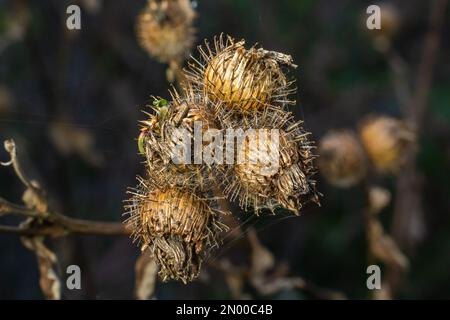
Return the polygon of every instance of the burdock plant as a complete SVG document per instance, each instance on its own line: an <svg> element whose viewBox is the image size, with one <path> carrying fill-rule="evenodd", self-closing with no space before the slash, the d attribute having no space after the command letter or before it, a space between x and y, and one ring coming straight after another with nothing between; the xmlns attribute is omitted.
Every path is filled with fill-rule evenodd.
<svg viewBox="0 0 450 320"><path fill-rule="evenodd" d="M140 178L137 189L130 191L134 194L127 207L130 216L126 222L133 228L133 237L141 246L142 251L149 249L160 267L159 274L163 281L174 279L187 283L198 275L203 257L206 253L208 248L215 245L218 232L222 230L221 225L218 221L218 212L212 209L205 200L198 197L189 190L170 188L161 189Z"/></svg>
<svg viewBox="0 0 450 320"><path fill-rule="evenodd" d="M216 242L218 231L223 230L220 220L221 215L215 203L213 189L221 189L226 197L232 201L236 200L243 209L258 213L267 208L274 213L277 207L285 208L298 215L305 203L312 201L319 203L315 185L314 144L309 138L309 134L303 127L303 122L294 120L287 107L295 103L291 97L296 91L293 80L288 77L288 67L294 67L291 56L254 47L247 49L243 40L237 42L230 37L221 36L214 39L214 50L207 43L205 48L199 47L200 59L192 58L184 75L185 80L179 93L172 89L170 102L156 97L147 119L141 122L141 131L138 141L140 153L145 158L146 170L145 176L139 179L138 188L129 190L132 195L126 207L129 217L127 222L134 231L135 240L142 244L141 249L149 252L158 263L162 280L177 279L185 283L192 280L198 275L202 260ZM175 161L177 148L183 141L195 139L195 123L201 123L200 130L202 134L211 130L257 131L255 136L244 135L233 144L231 162L196 163L190 156L186 164ZM212 141L201 142L202 152ZM225 152L225 146L213 149L219 153Z"/></svg>
<svg viewBox="0 0 450 320"><path fill-rule="evenodd" d="M367 157L363 148L355 133L351 130L343 129L345 130L334 131L330 132L323 137L319 145L319 150L320 156L318 160L318 165L322 174L332 185L344 188L352 186L360 182L366 176L368 169L368 162Z"/></svg>
<svg viewBox="0 0 450 320"><path fill-rule="evenodd" d="M169 80L173 81L183 61L189 54L195 40L195 29L193 25L196 14L191 5L190 0L148 0L147 6L143 10L137 18L136 29L138 41L143 49L152 57L163 63L169 64L168 75Z"/></svg>

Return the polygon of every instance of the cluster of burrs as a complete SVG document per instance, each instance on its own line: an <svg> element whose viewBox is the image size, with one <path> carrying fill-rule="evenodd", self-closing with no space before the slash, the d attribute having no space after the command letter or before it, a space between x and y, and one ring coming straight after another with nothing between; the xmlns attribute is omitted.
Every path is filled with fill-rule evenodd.
<svg viewBox="0 0 450 320"><path fill-rule="evenodd" d="M408 122L385 115L376 116L372 115L360 122L357 134L351 129L344 129L332 131L326 134L319 143L319 157L318 165L321 173L333 186L344 188L351 187L365 180L371 171L380 174L396 174L403 168L410 152L415 150L416 142L416 135L415 130Z"/></svg>
<svg viewBox="0 0 450 320"><path fill-rule="evenodd" d="M218 244L219 233L228 228L220 222L222 212L217 204L217 199L221 197L237 203L246 211L252 211L259 214L264 210L274 213L281 207L298 215L305 204L311 201L319 203L315 183L312 177L315 173L313 150L314 146L300 121L296 121L287 108L296 103L291 97L297 92L294 82L288 78L289 69L295 68L291 56L255 47L246 48L244 40L236 41L230 37L222 35L214 39L214 43L198 47L199 57L191 59L184 73L185 80L180 90L170 90L170 100L155 98L147 119L141 122L141 131L138 141L139 150L145 161L145 177L139 177L138 187L131 190L132 196L127 202L128 224L132 227L135 240L140 243L142 250L148 250L154 257L159 266L161 280L177 279L186 283L198 276L202 261L211 248ZM234 136L225 146L223 137L225 132L229 133L244 132ZM214 161L206 161L206 153ZM198 161L199 153L203 154L202 161ZM200 132L201 141L195 141L198 137Z"/></svg>

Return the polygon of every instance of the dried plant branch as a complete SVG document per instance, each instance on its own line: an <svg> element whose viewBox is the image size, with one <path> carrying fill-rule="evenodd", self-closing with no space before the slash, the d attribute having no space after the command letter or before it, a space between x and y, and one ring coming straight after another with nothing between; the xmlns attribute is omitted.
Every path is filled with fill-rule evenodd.
<svg viewBox="0 0 450 320"><path fill-rule="evenodd" d="M33 223L24 224L20 227L0 226L0 232L32 236L45 236L58 237L67 235L72 233L81 234L112 235L129 235L130 233L122 223L104 222L91 221L72 218L50 210L44 192L36 181L29 180L24 173L17 156L16 146L13 140L6 140L4 144L6 150L10 156L10 161L0 163L4 166L12 166L17 176L27 189L24 194L23 198L25 206L12 203L0 197L0 216L10 214L24 216L32 219Z"/></svg>
<svg viewBox="0 0 450 320"><path fill-rule="evenodd" d="M12 234L27 235L27 233L25 229L19 227L9 226L4 226L0 225L0 233L8 233Z"/></svg>
<svg viewBox="0 0 450 320"><path fill-rule="evenodd" d="M5 140L4 142L4 146L5 150L9 153L10 157L10 160L6 162L0 162L1 166L8 166L12 165L17 176L25 186L29 188L33 188L33 186L29 180L25 178L25 175L24 175L19 162L17 159L17 155L16 148L14 141L11 139L9 140Z"/></svg>
<svg viewBox="0 0 450 320"><path fill-rule="evenodd" d="M409 265L409 260L400 249L393 237L386 232L379 218L380 212L391 202L391 195L389 191L380 187L370 186L368 181L364 181L364 187L367 206L364 212L365 227L367 242L367 265L371 265L378 262L382 262L388 267L404 271L408 269ZM392 299L391 290L389 282L383 282L382 288L383 290L383 295L376 291L371 291L371 298L376 299Z"/></svg>
<svg viewBox="0 0 450 320"><path fill-rule="evenodd" d="M282 268L274 268L275 264L275 259L271 252L260 243L255 229L251 227L247 230L246 239L251 248L251 261L250 265L244 266L238 266L234 265L227 259L213 260L207 261L208 265L224 273L225 278L230 288L231 294L234 299L239 299L248 298L247 294L242 292L245 284L247 283L253 287L261 296L268 296L276 294L282 291L293 290L300 290L309 294L314 298L331 300L340 299L346 299L346 295L341 292L333 290L321 288L302 278L297 276L293 277L286 276L289 267L284 264L278 266ZM242 232L237 231L235 235L239 236ZM241 229L238 225L236 228ZM271 272L272 268L275 271Z"/></svg>
<svg viewBox="0 0 450 320"><path fill-rule="evenodd" d="M0 196L0 216L10 214L20 215L28 217L36 217L40 216L40 213L35 211L36 210L29 209L23 206L17 205L8 201Z"/></svg>
<svg viewBox="0 0 450 320"><path fill-rule="evenodd" d="M20 228L13 228L4 226L0 227L0 232L16 233L24 235L44 235L56 237L64 236L72 233L77 234L106 235L129 235L130 231L121 223L107 222L103 222L70 218L64 215L54 212L48 213L48 217L40 217L39 212L31 210L25 207L9 203L5 200L0 198L0 213L7 213L24 215L42 220L37 226ZM2 212L5 207L6 211Z"/></svg>
<svg viewBox="0 0 450 320"><path fill-rule="evenodd" d="M346 295L341 292L329 289L321 288L306 280L300 277L267 277L263 278L257 278L251 279L250 283L259 294L263 296L273 295L285 290L300 290L309 294L313 297L319 299L331 300L346 299ZM227 279L239 279L238 282L247 281L250 276L251 278L251 271L249 268L232 265L228 260L224 259L211 263L209 265L224 273ZM236 298L242 297L242 295L238 295Z"/></svg>
<svg viewBox="0 0 450 320"><path fill-rule="evenodd" d="M24 246L31 251L35 253L38 263L38 267L40 275L40 279L39 283L43 293L47 299L55 300L59 300L61 297L61 283L60 279L56 270L57 269L58 261L57 257L44 243L44 237L22 237L21 240Z"/></svg>
<svg viewBox="0 0 450 320"><path fill-rule="evenodd" d="M62 215L54 213L51 213L49 219L40 219L42 220L38 225L32 226L20 227L0 226L0 233L13 233L22 235L37 236L43 236L58 237L65 236L69 234L109 235L130 235L130 231L122 223L106 222L102 222L87 220L75 219Z"/></svg>
<svg viewBox="0 0 450 320"><path fill-rule="evenodd" d="M430 15L430 25L429 30L426 36L422 54L421 62L419 66L417 82L416 82L414 98L410 107L412 120L418 125L422 123L424 114L427 106L427 100L431 86L440 43L442 25L444 21L446 12L447 0L436 0L433 5Z"/></svg>
<svg viewBox="0 0 450 320"><path fill-rule="evenodd" d="M401 171L397 180L397 196L395 204L392 227L393 237L400 247L411 250L422 237L424 232L423 219L422 199L421 195L422 191L422 179L418 171L416 163L416 153L412 149L408 156L404 169ZM425 38L422 53L421 61L419 65L417 80L414 89L414 94L401 107L405 117L419 133L423 122L427 106L427 101L431 87L434 70L437 59L442 26L445 16L447 0L437 0L432 3L429 21L429 30ZM397 267L392 267L388 275L388 283L393 294L397 290L404 271ZM393 73L398 73L394 65L391 65ZM406 79L402 81L406 85ZM400 93L399 100L402 100Z"/></svg>
<svg viewBox="0 0 450 320"><path fill-rule="evenodd" d="M22 216L27 218L18 226L0 226L0 233L6 233L19 235L24 246L35 253L37 261L40 276L39 283L42 291L46 298L59 300L61 297L61 284L60 279L56 270L58 259L55 253L45 245L45 237L59 237L74 233L79 234L112 235L129 235L130 233L122 223L103 222L91 221L76 219L60 214L49 209L46 194L37 181L29 180L24 173L17 156L16 147L15 142L11 139L4 142L5 150L10 154L10 160L5 162L0 162L1 166L12 166L17 176L26 188L22 198L25 205L14 204L0 197L0 216L9 214Z"/></svg>

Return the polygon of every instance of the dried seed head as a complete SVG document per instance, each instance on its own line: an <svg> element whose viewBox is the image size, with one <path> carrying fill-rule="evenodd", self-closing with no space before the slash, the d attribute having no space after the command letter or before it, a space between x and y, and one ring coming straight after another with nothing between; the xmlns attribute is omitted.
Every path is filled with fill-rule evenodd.
<svg viewBox="0 0 450 320"><path fill-rule="evenodd" d="M374 47L378 50L383 52L389 49L393 38L398 32L401 26L401 16L397 7L390 3L384 3L379 5L380 7L380 29L368 29L365 22L367 18L367 14L363 16L364 21L362 24L364 27L364 31L368 32L372 38Z"/></svg>
<svg viewBox="0 0 450 320"><path fill-rule="evenodd" d="M257 130L257 134L253 137L245 137L242 144L236 146L238 153L245 155L245 162L240 161L233 167L233 171L226 183L225 190L232 200L238 199L241 207L245 209L252 207L257 213L262 209L267 208L273 211L277 207L281 206L290 210L297 214L305 203L312 201L318 203L318 194L315 187L315 182L312 178L315 172L313 161L314 157L311 151L313 147L307 138L308 134L301 128L301 122L289 123L289 118L282 120L278 119L270 125L270 121L264 121L262 116L258 121L263 129ZM274 128L284 128L280 130L275 129L278 134L278 139L269 132Z"/></svg>
<svg viewBox="0 0 450 320"><path fill-rule="evenodd" d="M157 189L149 185L147 181L140 179L140 183L137 189L132 192L133 196L126 208L130 218L126 221L132 229L134 240L140 242L142 251L147 250L155 257L160 269L159 275L162 280L166 281L171 279L180 280L184 283L190 282L198 276L203 258L211 247L217 245L216 236L221 229L221 225L217 221L217 213L211 209L206 201L198 197L190 191L175 189Z"/></svg>
<svg viewBox="0 0 450 320"><path fill-rule="evenodd" d="M372 117L363 122L360 128L360 137L364 147L370 158L372 163L377 170L381 172L396 172L404 164L408 151L415 147L416 138L415 131L405 122L397 119L385 116Z"/></svg>
<svg viewBox="0 0 450 320"><path fill-rule="evenodd" d="M318 164L321 174L333 185L345 188L357 184L366 175L367 169L367 159L363 148L354 133L350 130L332 131L324 136L320 142L319 147L319 153Z"/></svg>
<svg viewBox="0 0 450 320"><path fill-rule="evenodd" d="M286 134L282 132L278 139L272 139L270 135L271 133L269 129L262 129L256 133L253 140L247 135L242 144L238 146L238 150L245 158L245 163L235 164L234 169L237 175L244 183L248 185L248 189L254 192L265 193L265 189L270 188L273 179L279 173L278 170L270 170L272 165L280 166L285 168L293 164L298 160L297 147L295 143L287 138Z"/></svg>
<svg viewBox="0 0 450 320"><path fill-rule="evenodd" d="M214 181L214 175L211 167L194 163L194 153L190 151L190 156L184 157L183 152L179 151L181 146L189 141L191 148L194 144L194 126L196 123L200 125L202 130L206 130L210 128L215 128L215 124L206 113L203 106L202 97L193 95L191 96L180 97L175 91L172 96L173 100L161 106L152 107L156 110L156 114L150 114L148 120L142 122L143 126L141 130L141 134L138 142L141 153L145 153L149 176L158 186L171 187L188 187L194 190L198 188L203 190L208 188L209 184Z"/></svg>
<svg viewBox="0 0 450 320"><path fill-rule="evenodd" d="M282 69L283 65L293 66L291 57L280 53L267 51L262 48L258 49L254 47L246 49L244 40L236 42L230 36L225 39L222 35L214 40L214 50L205 41L206 49L198 47L203 61L194 60L190 65L190 70L186 71L186 76L198 90L212 101L221 103L228 108L244 113L249 110L258 110L270 105L282 106L296 103L288 98L294 92L293 81L288 80Z"/></svg>
<svg viewBox="0 0 450 320"><path fill-rule="evenodd" d="M140 45L153 57L159 61L165 63L180 63L187 57L191 49L195 39L194 35L195 31L192 25L196 15L191 5L189 0L149 0L146 7L137 19L137 34Z"/></svg>
<svg viewBox="0 0 450 320"><path fill-rule="evenodd" d="M398 9L394 4L385 3L380 5L380 25L381 29L375 29L369 31L374 31L375 35L378 36L382 35L388 38L393 37L398 31L400 27L401 23L401 18Z"/></svg>

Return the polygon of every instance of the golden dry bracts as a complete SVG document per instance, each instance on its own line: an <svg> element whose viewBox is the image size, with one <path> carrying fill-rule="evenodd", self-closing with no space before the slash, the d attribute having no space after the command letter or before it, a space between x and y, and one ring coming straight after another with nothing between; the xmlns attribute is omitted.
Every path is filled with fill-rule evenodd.
<svg viewBox="0 0 450 320"><path fill-rule="evenodd" d="M210 167L196 163L192 147L195 143L195 125L202 132L210 128L214 129L215 125L201 106L202 101L194 97L182 98L175 94L171 103L161 98L154 101L155 114L149 114L149 119L141 122L143 126L138 141L139 151L145 156L149 176L157 185L166 187L175 186L205 189L214 178Z"/></svg>
<svg viewBox="0 0 450 320"><path fill-rule="evenodd" d="M298 214L302 206L307 202L311 200L318 202L318 197L315 187L315 182L311 177L315 173L312 161L314 157L311 152L311 147L306 141L306 133L301 134L274 129L259 129L253 138L246 137L241 145L237 145L238 153L245 155L245 161L240 161L233 167L234 173L227 185L225 190L232 200L238 198L240 206L246 209L253 208L257 214L262 209L266 208L273 211L276 207L281 206Z"/></svg>
<svg viewBox="0 0 450 320"><path fill-rule="evenodd" d="M326 179L330 183L335 186L344 188L352 186L359 182L365 177L368 168L367 158L363 148L356 135L350 130L341 130L327 133L320 142L319 147L319 153L318 164L320 172Z"/></svg>
<svg viewBox="0 0 450 320"><path fill-rule="evenodd" d="M129 216L127 222L133 230L134 240L140 242L142 251L148 251L155 259L159 267L159 276L164 281L172 279L188 283L198 276L203 258L212 247L216 245L216 234L222 230L222 226L217 221L217 213L210 208L207 202L189 191L176 189L154 189L141 179L139 188L132 192L133 196L127 208Z"/></svg>
<svg viewBox="0 0 450 320"><path fill-rule="evenodd" d="M409 152L413 151L416 146L416 136L415 131L407 122L386 116L372 116L361 123L359 132L362 143L374 167L380 172L385 173L387 172L394 173L398 171L404 163Z"/></svg>
<svg viewBox="0 0 450 320"><path fill-rule="evenodd" d="M282 107L288 104L296 104L289 98L296 90L294 83L288 79L283 69L284 66L296 67L292 62L291 56L254 47L246 50L244 39L236 43L233 38L221 36L214 39L214 50L206 41L206 48L198 47L202 58L189 64L189 70L186 70L186 76L197 90L214 102L222 102L224 107L244 113L250 110L260 110L268 106L274 106Z"/></svg>
<svg viewBox="0 0 450 320"><path fill-rule="evenodd" d="M180 64L188 55L191 49L195 39L195 30L192 25L196 14L191 5L189 0L148 0L147 6L138 17L136 27L138 40L140 44L149 54L160 62L172 64Z"/></svg>

